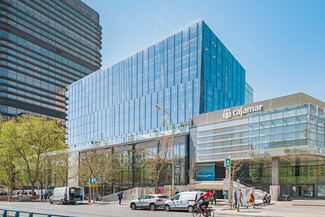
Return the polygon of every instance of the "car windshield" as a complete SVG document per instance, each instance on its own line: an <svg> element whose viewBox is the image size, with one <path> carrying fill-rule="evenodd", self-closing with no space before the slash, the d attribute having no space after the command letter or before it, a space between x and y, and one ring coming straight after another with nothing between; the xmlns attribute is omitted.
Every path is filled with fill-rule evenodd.
<svg viewBox="0 0 325 217"><path fill-rule="evenodd" d="M163 199L167 199L169 197L165 196L158 196L157 198Z"/></svg>

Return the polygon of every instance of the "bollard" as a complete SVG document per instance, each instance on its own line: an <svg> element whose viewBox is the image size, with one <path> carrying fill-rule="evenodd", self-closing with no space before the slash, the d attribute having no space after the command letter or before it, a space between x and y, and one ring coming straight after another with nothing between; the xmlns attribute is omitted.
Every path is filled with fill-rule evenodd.
<svg viewBox="0 0 325 217"><path fill-rule="evenodd" d="M7 211L5 209L2 215L3 217L7 217Z"/></svg>

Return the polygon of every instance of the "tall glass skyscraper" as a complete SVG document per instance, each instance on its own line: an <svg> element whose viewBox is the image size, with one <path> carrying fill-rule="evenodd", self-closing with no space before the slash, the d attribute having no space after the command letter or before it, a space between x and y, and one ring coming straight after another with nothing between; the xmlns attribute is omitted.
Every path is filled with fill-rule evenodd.
<svg viewBox="0 0 325 217"><path fill-rule="evenodd" d="M101 67L101 30L98 13L79 0L0 0L0 7L0 112L3 118L9 118L22 113L30 113L56 119L63 122L65 118L65 90L67 86Z"/></svg>
<svg viewBox="0 0 325 217"><path fill-rule="evenodd" d="M102 142L110 144L149 138L171 128L170 120L166 117L169 127L162 126L161 121L165 115L154 106L158 104L170 113L176 127L184 126L194 115L245 104L245 70L211 30L204 21L199 21L161 41L106 69L97 71L71 85L66 92L67 100L67 117L68 143L73 148L83 148L93 143Z"/></svg>
<svg viewBox="0 0 325 217"><path fill-rule="evenodd" d="M254 91L252 87L246 82L245 85L245 104L248 104L253 103L254 99Z"/></svg>

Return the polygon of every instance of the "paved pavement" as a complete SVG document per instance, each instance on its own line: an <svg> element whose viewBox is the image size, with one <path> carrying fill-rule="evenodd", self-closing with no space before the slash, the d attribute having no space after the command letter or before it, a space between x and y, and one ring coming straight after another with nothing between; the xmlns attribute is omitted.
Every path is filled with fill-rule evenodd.
<svg viewBox="0 0 325 217"><path fill-rule="evenodd" d="M215 206L215 216L221 215L225 215L230 214L228 215L249 216L256 216L261 217L259 216L267 217L265 216L280 217L325 217L325 206L301 206L297 207L292 205L292 202L273 202L269 205L265 206L261 205L254 208L250 207L248 208L243 208L238 212L235 210L229 210L225 207Z"/></svg>
<svg viewBox="0 0 325 217"><path fill-rule="evenodd" d="M152 211L146 210L131 210L126 202L120 206L116 203L106 204L108 203L102 203L87 205L89 204L69 205L52 205L48 203L42 202L0 202L0 208L14 209L18 210L43 212L76 216L89 217L154 217L190 217L193 215L189 213L177 211L178 212L168 212L168 213L163 210Z"/></svg>
<svg viewBox="0 0 325 217"><path fill-rule="evenodd" d="M153 217L151 216L158 217L189 217L193 215L187 212L176 211L166 212L162 210L153 211L145 210L136 210L134 211L129 208L128 203L124 203L120 207L116 202L108 203L99 203L88 205L89 204L71 205L52 205L46 202L8 202L0 201L0 208L14 209L18 210L42 212L60 214L75 216L90 217ZM266 206L258 206L254 209L251 207L241 209L239 213L235 210L228 210L226 206L212 206L215 210L215 216L234 216L279 217L279 216L286 217L325 217L325 206L292 206L292 202L276 202Z"/></svg>

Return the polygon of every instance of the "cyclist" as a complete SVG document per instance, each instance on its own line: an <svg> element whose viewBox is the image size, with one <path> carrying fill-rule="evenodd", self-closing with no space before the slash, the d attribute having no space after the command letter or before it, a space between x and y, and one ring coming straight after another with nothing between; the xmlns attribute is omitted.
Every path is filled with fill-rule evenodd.
<svg viewBox="0 0 325 217"><path fill-rule="evenodd" d="M203 216L207 216L207 211L206 213L209 203L209 202L211 199L211 195L212 193L210 192L208 192L204 194L202 193L200 194L200 198L196 201L197 205L202 199L202 203L199 206L200 210L203 211Z"/></svg>

